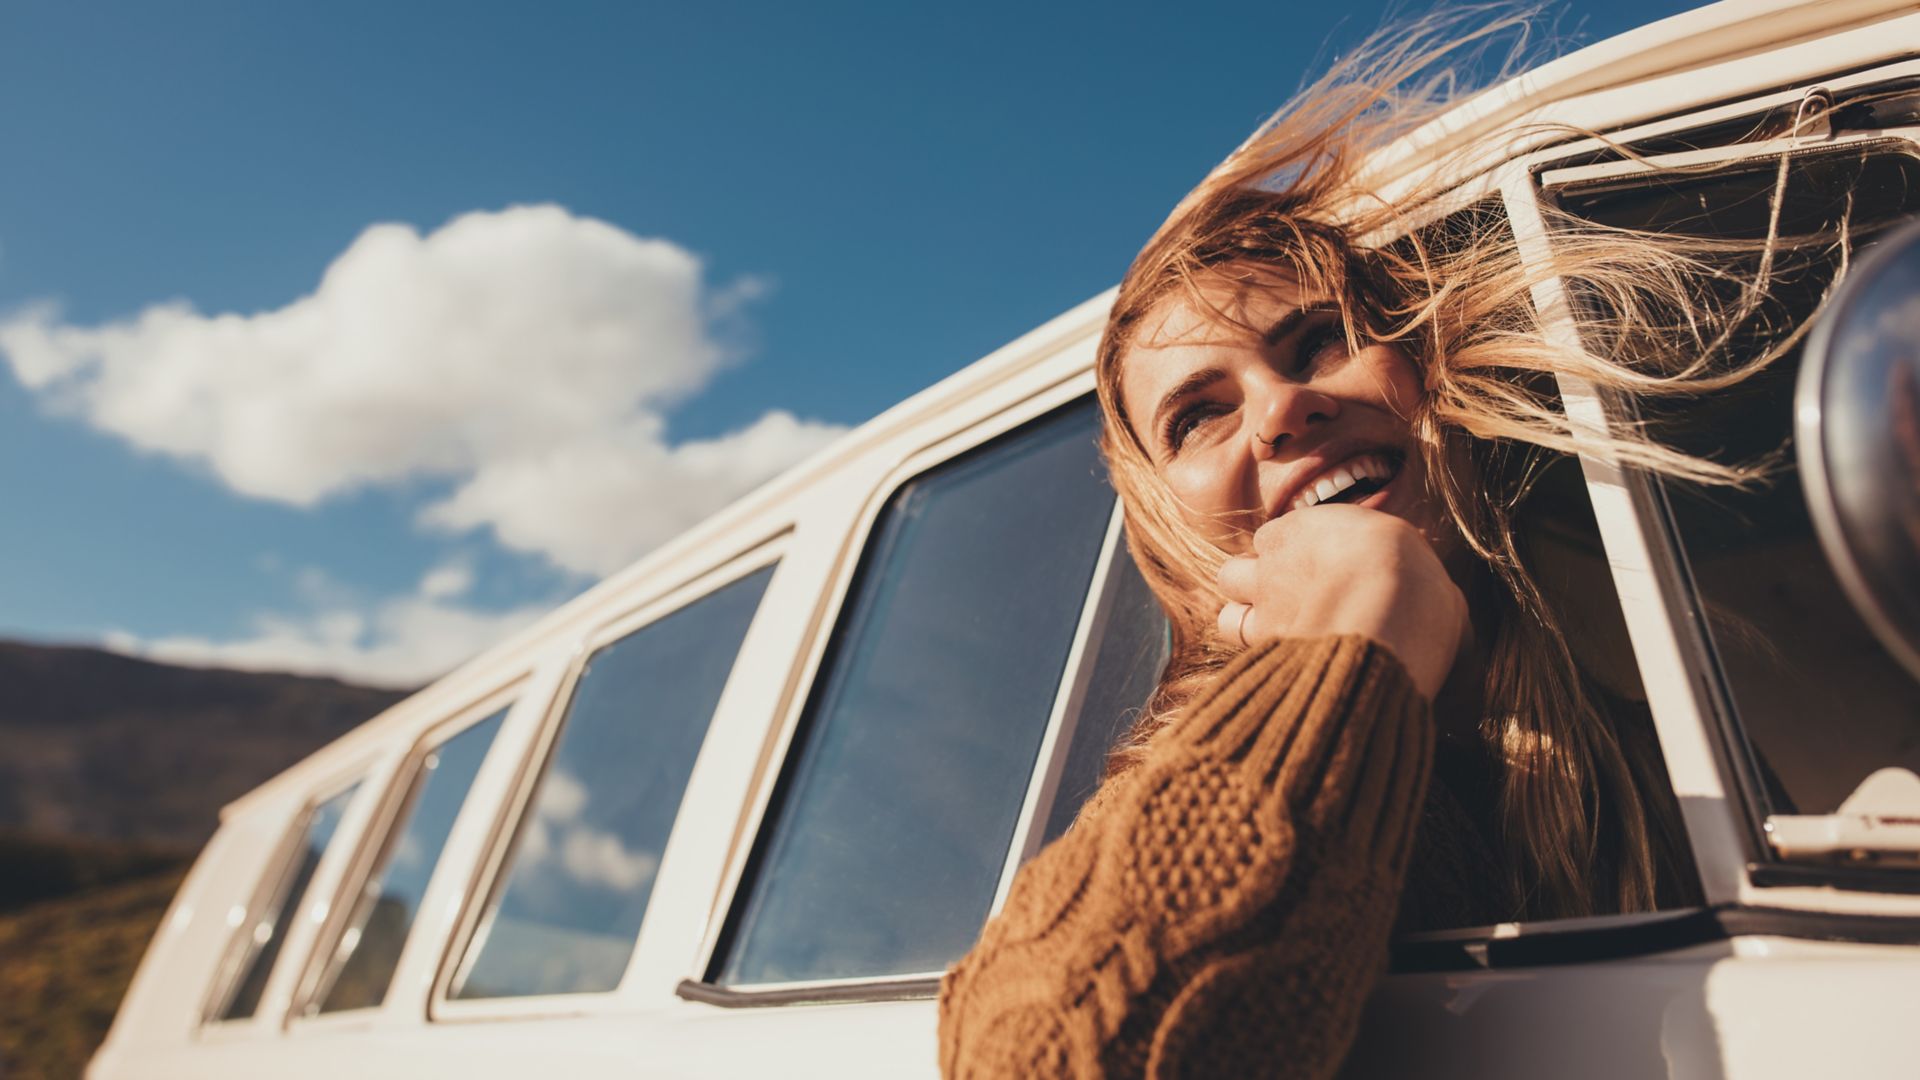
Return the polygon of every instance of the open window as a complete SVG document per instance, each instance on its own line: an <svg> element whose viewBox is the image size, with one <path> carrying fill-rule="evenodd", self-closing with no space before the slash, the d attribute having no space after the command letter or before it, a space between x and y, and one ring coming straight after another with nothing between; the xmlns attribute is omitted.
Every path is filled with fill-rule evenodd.
<svg viewBox="0 0 1920 1080"><path fill-rule="evenodd" d="M1749 844L1760 862L1773 860L1773 824L1796 815L1831 815L1871 773L1888 766L1920 771L1920 687L1885 651L1846 601L1818 543L1792 456L1793 394L1799 359L1797 347L1758 376L1707 397L1675 406L1643 407L1634 416L1683 449L1724 461L1773 462L1769 480L1748 490L1703 489L1646 479L1692 616L1699 666L1706 671L1757 830ZM1751 147L1551 171L1543 177L1547 194L1568 214L1596 223L1681 237L1759 242L1774 235L1768 300L1741 324L1732 360L1759 355L1813 315L1837 272L1885 229L1920 212L1920 160L1910 127L1873 127L1849 134L1831 129L1851 116L1863 125L1912 107L1913 97L1863 91L1833 105L1816 138L1763 140ZM1751 250L1723 255L1732 281L1753 280L1763 256ZM1789 872L1773 880L1806 880Z"/></svg>

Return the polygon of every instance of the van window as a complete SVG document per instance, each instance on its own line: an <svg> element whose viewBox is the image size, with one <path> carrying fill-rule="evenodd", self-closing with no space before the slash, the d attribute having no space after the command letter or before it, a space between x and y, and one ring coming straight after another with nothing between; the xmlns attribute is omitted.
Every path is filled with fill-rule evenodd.
<svg viewBox="0 0 1920 1080"><path fill-rule="evenodd" d="M614 990L626 969L649 901L654 878L694 763L737 653L774 569L768 565L596 651L586 663L499 882L452 984L452 998L476 999Z"/></svg>
<svg viewBox="0 0 1920 1080"><path fill-rule="evenodd" d="M1170 647L1167 618L1140 573L1130 552L1120 551L1110 572L1111 599L1088 645L1093 665L1087 679L1085 696L1067 749L1054 801L1048 810L1043 840L1048 843L1062 835L1103 779L1109 753L1131 730L1167 663Z"/></svg>
<svg viewBox="0 0 1920 1080"><path fill-rule="evenodd" d="M383 1002L395 968L447 838L508 709L503 708L443 740L422 758L394 827L347 920L306 1012L312 1014L375 1007Z"/></svg>
<svg viewBox="0 0 1920 1080"><path fill-rule="evenodd" d="M991 906L1114 503L1096 449L1097 413L1084 399L906 482L889 498L873 529L734 905L734 919L722 941L716 982L739 985L939 972L971 944Z"/></svg>
<svg viewBox="0 0 1920 1080"><path fill-rule="evenodd" d="M1737 717L1753 755L1754 786L1773 813L1830 814L1867 775L1886 765L1920 769L1920 722L1915 716L1916 687L1848 604L1815 536L1791 452L1792 410L1798 350L1755 379L1677 408L1647 411L1657 433L1690 451L1725 461L1754 461L1775 453L1780 466L1767 484L1745 491L1662 484L1671 524L1731 715ZM1766 238L1782 159L1769 155L1705 173L1665 174L1567 188L1558 195L1562 208L1597 223L1685 236L1755 240ZM1879 144L1800 152L1789 159L1777 234L1788 238L1829 234L1845 221L1858 247L1876 232L1920 210L1920 161L1908 148ZM1813 313L1842 256L1836 244L1788 243L1773 266L1774 294L1737 341L1744 356L1756 355ZM1735 275L1749 278L1758 266L1753 256L1732 259Z"/></svg>
<svg viewBox="0 0 1920 1080"><path fill-rule="evenodd" d="M296 827L299 839L287 864L283 867L269 899L241 928L244 942L238 976L226 1001L214 1014L221 1021L247 1018L253 1016L293 918L305 905L305 896L315 871L359 785L355 784L310 808Z"/></svg>

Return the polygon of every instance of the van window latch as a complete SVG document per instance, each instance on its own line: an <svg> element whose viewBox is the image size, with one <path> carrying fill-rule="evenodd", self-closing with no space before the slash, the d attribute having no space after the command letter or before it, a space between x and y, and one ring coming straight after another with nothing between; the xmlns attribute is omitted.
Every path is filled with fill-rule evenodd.
<svg viewBox="0 0 1920 1080"><path fill-rule="evenodd" d="M1791 860L1920 866L1920 776L1904 768L1889 767L1873 772L1841 805L1835 813L1828 815L1771 815L1764 827L1772 847L1781 858Z"/></svg>

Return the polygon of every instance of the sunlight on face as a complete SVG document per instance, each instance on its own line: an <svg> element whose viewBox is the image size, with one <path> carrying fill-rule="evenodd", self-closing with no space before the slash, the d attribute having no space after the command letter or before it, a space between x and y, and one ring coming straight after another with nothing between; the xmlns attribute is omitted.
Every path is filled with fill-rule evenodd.
<svg viewBox="0 0 1920 1080"><path fill-rule="evenodd" d="M1189 524L1231 554L1248 551L1253 530L1285 512L1308 512L1319 503L1352 503L1400 516L1440 544L1454 532L1430 496L1410 422L1423 394L1420 375L1407 355L1393 345L1373 344L1350 350L1338 307L1306 297L1286 283L1223 283L1203 297L1238 326L1207 317L1190 299L1177 298L1150 315L1121 359L1120 392L1126 413L1159 474L1184 506Z"/></svg>

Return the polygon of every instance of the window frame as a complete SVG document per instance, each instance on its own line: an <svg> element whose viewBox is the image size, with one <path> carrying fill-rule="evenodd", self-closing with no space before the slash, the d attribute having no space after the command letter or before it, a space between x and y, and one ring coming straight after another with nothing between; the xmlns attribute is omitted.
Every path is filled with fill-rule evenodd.
<svg viewBox="0 0 1920 1080"><path fill-rule="evenodd" d="M424 943L426 921L417 917L396 960L389 991L380 1005L328 1013L302 1014L314 999L355 903L374 869L386 859L400 835L394 829L416 804L416 786L424 759L445 743L497 712L506 712L457 817L438 855L427 892L422 894L422 913L441 876L452 872L446 855L463 819L481 811L475 795L481 792L480 778L497 753L511 753L508 724L529 688L531 674L523 671L459 710L415 733L395 763L368 824L355 845L356 857L338 884L328 916L308 949L298 984L285 1015L285 1027L291 1035L371 1028L381 1013L400 1007L396 991L409 954L429 946Z"/></svg>
<svg viewBox="0 0 1920 1080"><path fill-rule="evenodd" d="M452 983L466 962L466 955L517 851L521 827L543 780L588 661L601 649L766 567L779 565L790 546L791 523L783 519L751 534L746 545L636 602L626 605L578 637L568 652L554 692L543 703L531 740L521 748L517 772L491 812L492 826L471 872L451 932L434 945L438 951L425 1018L431 1024L591 1014L615 1010L630 991L645 958L640 944L656 914L651 901L618 985L606 991L462 1000L449 996ZM704 757L728 695L724 690L703 740L700 756ZM693 784L691 778L672 832L681 831ZM728 678L729 689L738 679L740 658L747 652L744 640ZM653 887L657 894L667 875L668 858L664 855ZM781 575L777 567L761 602L763 609ZM758 610L748 629L762 620Z"/></svg>
<svg viewBox="0 0 1920 1080"><path fill-rule="evenodd" d="M1633 478L1608 461L1598 437L1610 421L1592 387L1577 379L1557 376L1561 404L1582 446L1577 458L1646 694L1669 785L1679 803L1707 906L1574 918L1529 920L1406 934L1394 939L1389 975L1411 975L1429 971L1478 971L1520 966L1505 959L1526 949L1497 947L1495 943L1578 940L1607 942L1655 940L1666 926L1692 926L1702 913L1735 901L1745 859L1729 858L1724 802L1691 803L1686 792L1719 790L1726 767L1698 712L1690 711L1693 672L1673 638L1674 600L1661 590L1670 581L1645 534L1646 514ZM1393 233L1366 237L1363 242L1380 246L1488 199L1498 199L1524 261L1535 266L1546 260L1550 235L1540 208L1536 175L1542 164L1607 145L1603 140L1585 140L1518 157L1463 180L1441 197L1410 212ZM1558 277L1535 283L1532 296L1544 332L1557 343L1579 345L1578 327ZM1569 952L1543 961L1527 959L1526 965L1575 963L1593 959ZM1686 128L1699 122L1691 111L1654 129ZM1624 142L1637 129L1613 137Z"/></svg>
<svg viewBox="0 0 1920 1080"><path fill-rule="evenodd" d="M987 915L989 919L1001 912L1018 869L1043 847L1045 828L1057 799L1070 745L1080 722L1099 647L1109 624L1118 595L1115 560L1130 557L1124 541L1124 509L1116 495L1067 657L1045 729L999 881Z"/></svg>
<svg viewBox="0 0 1920 1080"><path fill-rule="evenodd" d="M727 1006L888 1000L932 997L940 972L727 986L712 982L725 947L730 945L736 905L764 841L768 815L791 761L804 716L838 631L860 565L884 510L902 487L941 465L1094 393L1093 338L1089 335L1066 346L1085 352L1088 362L1063 379L1055 379L1021 398L988 409L984 415L958 416L946 431L933 435L874 479L845 538L815 628L797 665L792 688L771 731L763 767L754 776L746 809L689 972L674 992L683 999ZM1049 716L1039 755L1065 751L1056 731L1063 706L1084 667L1089 614L1106 591L1116 517L1110 520L1076 627L1076 633ZM998 910L1027 838L1048 807L1034 783L1050 768L1050 758L1037 755L990 911Z"/></svg>
<svg viewBox="0 0 1920 1080"><path fill-rule="evenodd" d="M1686 604L1659 525L1660 509L1648 492L1592 446L1591 436L1611 423L1606 403L1580 380L1561 378L1561 393L1577 439L1589 439L1580 459L1652 711L1668 774L1681 807L1709 911L1805 913L1879 913L1920 917L1920 897L1891 890L1885 872L1760 861L1749 857L1754 804L1742 802L1728 742L1687 646ZM1500 191L1527 262L1544 257L1546 231L1538 208L1540 176L1559 166L1619 157L1619 149L1795 104L1811 86L1826 89L1836 100L1868 86L1920 80L1920 58L1886 34L1889 29L1914 23L1920 16L1908 16L1664 76L1612 85L1540 104L1527 113L1529 131L1512 149L1470 153L1429 151L1409 166L1390 160L1379 188L1382 198L1405 197L1438 174L1450 174L1461 188ZM1534 286L1534 299L1549 333L1578 345L1577 329L1557 279ZM1543 923L1484 928L1488 940L1554 925ZM1764 154L1760 143L1734 143L1737 156ZM1556 123L1570 132L1608 132L1604 137L1555 135ZM1884 139L1890 128L1860 133L1859 138ZM1413 228L1428 214L1419 206L1409 216ZM1809 146L1836 141L1808 137ZM1834 891L1841 883L1859 891Z"/></svg>
<svg viewBox="0 0 1920 1080"><path fill-rule="evenodd" d="M301 977L318 928L331 915L337 886L355 856L368 819L396 764L371 748L328 770L320 780L286 800L293 809L244 903L231 905L224 921L227 939L202 997L193 1031L195 1040L213 1042L242 1041L279 1033L291 1002L295 981ZM260 912L282 900L287 904L302 903L303 909L294 911L252 1014L226 1020L218 1015L229 1006L255 953L242 929L255 923ZM290 896L296 862L314 815L322 805L356 787L301 897Z"/></svg>
<svg viewBox="0 0 1920 1080"><path fill-rule="evenodd" d="M1712 734L1721 785L1719 793L1702 793L1727 805L1712 827L1720 844L1740 853L1738 864L1719 867L1707 899L1716 903L1773 902L1792 886L1812 886L1886 893L1920 893L1920 872L1905 868L1827 866L1780 857L1768 839L1771 818L1754 746L1742 726L1724 667L1706 624L1704 608L1666 487L1658 478L1634 470L1614 470L1639 520L1637 546L1643 547L1668 614L1670 644L1661 647L1678 653L1687 669L1695 723ZM1878 149L1920 158L1920 126L1898 126L1868 131L1784 137L1641 158L1556 168L1543 161L1536 169L1537 198L1551 205L1559 192L1655 175L1661 168L1721 166ZM1920 76L1920 60L1876 67L1841 78L1788 89L1742 105L1741 112L1760 112L1794 102L1815 88L1841 92ZM1588 422L1603 425L1629 424L1637 414L1631 403L1581 385L1575 392L1584 399ZM1563 394L1574 380L1562 376Z"/></svg>
<svg viewBox="0 0 1920 1080"><path fill-rule="evenodd" d="M1577 455L1639 671L1673 794L1680 806L1705 901L1710 905L1735 901L1746 853L1736 807L1727 797L1725 742L1707 735L1714 716L1700 692L1699 669L1686 642L1684 595L1676 591L1668 550L1652 528L1655 521L1645 478L1613 463L1603 440L1617 414L1588 381L1557 373L1557 387L1579 451ZM1500 171L1499 188L1524 261L1537 265L1550 259L1552 237L1540 205L1536 160L1543 156L1562 159L1581 148L1578 144L1516 161ZM1582 341L1569 296L1557 275L1534 284L1533 299L1543 332L1559 345L1580 348ZM1558 920L1544 920L1521 925L1538 927Z"/></svg>

